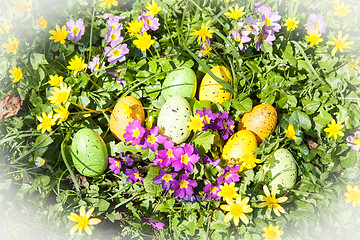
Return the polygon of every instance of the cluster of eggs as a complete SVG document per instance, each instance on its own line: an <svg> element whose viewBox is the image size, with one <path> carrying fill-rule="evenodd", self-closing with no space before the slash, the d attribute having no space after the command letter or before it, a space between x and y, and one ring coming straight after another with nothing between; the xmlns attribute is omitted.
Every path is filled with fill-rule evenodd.
<svg viewBox="0 0 360 240"><path fill-rule="evenodd" d="M187 67L182 67L169 73L163 83L162 95L166 101L159 113L157 123L160 128L160 134L172 139L175 144L179 144L185 142L190 135L187 124L190 120L192 113L189 101L193 101L197 88L197 82L196 75L192 69ZM234 159L240 159L248 154L253 154L258 145L266 137L273 133L277 123L277 112L273 106L266 104L261 104L252 108L250 112L244 114L238 124L238 131L228 139L223 149L222 157L229 165L234 162ZM95 176L100 174L107 168L107 154L106 147L101 138L93 131L87 129L77 132L73 138L72 151L75 166L80 173L86 176ZM263 168L267 175L268 179L271 179L270 185L275 185L280 184L286 187L290 188L295 184L297 173L295 161L293 157L289 151L283 148L275 151L265 160ZM143 127L145 120L145 113L141 103L136 97L128 96L118 100L112 112L110 120L110 129L115 138L121 141L125 140L123 135L126 131L126 126L135 119L139 119ZM231 94L223 89L222 85L217 82L207 73L203 78L199 90L199 100L204 102L220 104L231 99ZM231 73L226 67L220 66L211 68L211 72L220 79L232 84L233 81ZM130 116L126 116L121 107L125 105L129 106L132 110Z"/></svg>

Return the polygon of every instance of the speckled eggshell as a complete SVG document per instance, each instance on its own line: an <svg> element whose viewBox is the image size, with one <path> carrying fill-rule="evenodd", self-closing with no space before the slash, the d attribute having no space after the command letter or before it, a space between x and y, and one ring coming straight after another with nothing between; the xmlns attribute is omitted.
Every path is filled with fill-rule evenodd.
<svg viewBox="0 0 360 240"><path fill-rule="evenodd" d="M295 160L291 153L285 148L281 148L274 151L270 156L264 163L263 168L267 181L273 180L268 184L271 186L276 186L279 184L286 188L291 188L295 185L297 176L297 168Z"/></svg>
<svg viewBox="0 0 360 240"><path fill-rule="evenodd" d="M188 125L187 125L190 120L191 113L191 109L189 104L185 98L181 96L171 96L165 103L161 109L159 114L157 123L160 128L160 134L172 139L174 143L179 144L183 142L187 139L190 134L188 130Z"/></svg>
<svg viewBox="0 0 360 240"><path fill-rule="evenodd" d="M226 143L223 149L222 158L223 159L228 163L232 163L234 162L245 155L250 153L254 153L255 150L257 146L257 143L255 135L250 131L246 130L240 130L230 137Z"/></svg>
<svg viewBox="0 0 360 240"><path fill-rule="evenodd" d="M199 100L207 100L213 103L218 103L220 104L226 101L230 100L232 94L224 90L220 90L223 88L222 85L217 82L208 74L206 74L202 80L199 91ZM230 70L223 66L216 66L211 69L212 73L219 78L231 84L232 84L232 76Z"/></svg>
<svg viewBox="0 0 360 240"><path fill-rule="evenodd" d="M182 96L188 100L192 99L195 96L197 84L196 75L194 71L191 68L183 66L169 73L163 83L163 87L162 94L163 95L165 100L169 99L172 96L177 95Z"/></svg>
<svg viewBox="0 0 360 240"><path fill-rule="evenodd" d="M107 169L108 163L108 153L107 148L102 138L93 130L88 128L85 128L78 131L74 136L72 140L71 149L71 153L73 162L75 167L80 174L88 177L92 177L97 176L103 173Z"/></svg>
<svg viewBox="0 0 360 240"><path fill-rule="evenodd" d="M134 118L140 120L142 126L144 125L145 119L145 114L142 103L136 98L132 96L127 96L125 97L120 99L116 104L111 114L110 121L110 130L115 138L121 141L126 141L122 134L126 133L126 127L128 126L129 122L133 122ZM128 117L127 119L126 115L121 112L121 108L123 104L130 106L133 109L129 119Z"/></svg>
<svg viewBox="0 0 360 240"><path fill-rule="evenodd" d="M252 108L250 112L244 114L240 121L238 126L238 130L248 130L252 131L255 135L258 143L262 142L264 138L272 134L276 126L277 122L277 113L274 107L268 104L261 104Z"/></svg>

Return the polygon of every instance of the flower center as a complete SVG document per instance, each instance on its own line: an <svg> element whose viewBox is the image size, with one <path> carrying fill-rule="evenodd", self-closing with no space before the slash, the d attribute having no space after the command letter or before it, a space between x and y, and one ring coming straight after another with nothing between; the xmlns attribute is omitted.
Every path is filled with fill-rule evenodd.
<svg viewBox="0 0 360 240"><path fill-rule="evenodd" d="M120 167L120 162L119 161L115 161L117 162L115 163L117 167Z"/></svg>
<svg viewBox="0 0 360 240"><path fill-rule="evenodd" d="M172 176L170 174L166 174L161 178L167 182L170 182L168 181L173 180Z"/></svg>
<svg viewBox="0 0 360 240"><path fill-rule="evenodd" d="M148 24L149 26L153 23L149 20L151 19L146 19L147 26Z"/></svg>
<svg viewBox="0 0 360 240"><path fill-rule="evenodd" d="M271 26L271 19L266 18L266 24L267 26Z"/></svg>
<svg viewBox="0 0 360 240"><path fill-rule="evenodd" d="M168 158L173 158L174 157L173 150L172 149L168 149L167 154Z"/></svg>
<svg viewBox="0 0 360 240"><path fill-rule="evenodd" d="M345 42L341 39L335 41L335 45L339 48L344 48L345 44Z"/></svg>
<svg viewBox="0 0 360 240"><path fill-rule="evenodd" d="M140 177L139 173L134 173L136 179L137 179L141 180L141 175Z"/></svg>
<svg viewBox="0 0 360 240"><path fill-rule="evenodd" d="M189 182L185 180L184 180L180 182L180 188L187 188Z"/></svg>
<svg viewBox="0 0 360 240"><path fill-rule="evenodd" d="M267 233L267 238L270 240L275 239L273 240L277 239L278 235L276 231L272 229L270 230L268 230Z"/></svg>
<svg viewBox="0 0 360 240"><path fill-rule="evenodd" d="M355 137L353 141L356 146L359 146L360 144L360 137Z"/></svg>
<svg viewBox="0 0 360 240"><path fill-rule="evenodd" d="M13 75L14 75L15 78L21 78L22 76L22 72L18 70L16 70Z"/></svg>
<svg viewBox="0 0 360 240"><path fill-rule="evenodd" d="M187 154L186 154L182 156L181 159L181 163L187 164L190 159L189 158Z"/></svg>
<svg viewBox="0 0 360 240"><path fill-rule="evenodd" d="M153 136L152 134L148 136L147 141L153 144L154 144L157 139L154 135Z"/></svg>
<svg viewBox="0 0 360 240"><path fill-rule="evenodd" d="M243 212L243 207L239 204L235 204L231 206L230 211L230 212L233 217L238 216L239 218L241 214L242 216Z"/></svg>
<svg viewBox="0 0 360 240"><path fill-rule="evenodd" d="M99 64L97 63L95 63L94 66L95 69L98 69L99 68Z"/></svg>
<svg viewBox="0 0 360 240"><path fill-rule="evenodd" d="M203 118L204 121L208 124L210 124L211 119L210 119L206 114Z"/></svg>
<svg viewBox="0 0 360 240"><path fill-rule="evenodd" d="M354 202L358 202L360 199L360 192L356 191L352 191L351 193L350 191L349 198L350 199Z"/></svg>
<svg viewBox="0 0 360 240"><path fill-rule="evenodd" d="M259 40L260 40L264 39L265 35L262 33L260 33L258 41Z"/></svg>
<svg viewBox="0 0 360 240"><path fill-rule="evenodd" d="M320 25L318 21L314 23L316 24L314 25L316 30L317 29L318 29Z"/></svg>
<svg viewBox="0 0 360 240"><path fill-rule="evenodd" d="M86 216L79 216L78 223L78 224L80 228L84 228L89 225L89 221L87 217L86 219Z"/></svg>
<svg viewBox="0 0 360 240"><path fill-rule="evenodd" d="M138 128L136 128L133 132L133 136L136 138L140 136L140 132Z"/></svg>
<svg viewBox="0 0 360 240"><path fill-rule="evenodd" d="M64 91L63 91L59 93L58 94L57 98L58 102L66 102L68 98L68 93Z"/></svg>
<svg viewBox="0 0 360 240"><path fill-rule="evenodd" d="M213 187L210 189L210 193L217 193L215 192L219 189L217 187Z"/></svg>
<svg viewBox="0 0 360 240"><path fill-rule="evenodd" d="M120 55L121 51L117 49L116 49L112 51L114 57L118 57Z"/></svg>
<svg viewBox="0 0 360 240"><path fill-rule="evenodd" d="M79 32L79 28L76 26L75 26L72 31L76 36Z"/></svg>
<svg viewBox="0 0 360 240"><path fill-rule="evenodd" d="M111 38L112 40L116 40L117 39L117 35L115 34L111 34Z"/></svg>
<svg viewBox="0 0 360 240"><path fill-rule="evenodd" d="M224 175L225 179L227 179L231 176L231 172L228 172Z"/></svg>

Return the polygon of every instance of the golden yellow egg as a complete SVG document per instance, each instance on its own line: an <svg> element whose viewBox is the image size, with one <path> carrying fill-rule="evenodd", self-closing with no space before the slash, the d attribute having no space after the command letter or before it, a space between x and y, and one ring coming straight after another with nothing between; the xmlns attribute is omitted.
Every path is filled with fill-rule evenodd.
<svg viewBox="0 0 360 240"><path fill-rule="evenodd" d="M230 100L231 95L232 94L224 90L222 90L222 85L217 82L208 74L206 74L202 80L199 91L199 99L200 101L205 100L207 100L213 103L218 103L220 104L226 101ZM232 84L232 76L230 70L223 66L216 66L211 69L212 73L219 78L231 84Z"/></svg>
<svg viewBox="0 0 360 240"><path fill-rule="evenodd" d="M110 130L116 139L122 141L126 140L125 139L122 134L126 133L126 128L130 122L136 119L140 120L143 127L145 119L145 113L141 102L136 98L132 96L126 96L118 101L115 106L112 112L110 120Z"/></svg>

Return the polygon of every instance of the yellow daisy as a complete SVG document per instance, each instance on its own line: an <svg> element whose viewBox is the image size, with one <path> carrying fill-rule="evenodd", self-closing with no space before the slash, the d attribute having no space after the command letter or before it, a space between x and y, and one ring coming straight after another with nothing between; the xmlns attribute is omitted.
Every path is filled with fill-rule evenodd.
<svg viewBox="0 0 360 240"><path fill-rule="evenodd" d="M63 121L67 120L67 119L69 115L70 114L68 110L70 104L68 101L64 106L60 106L59 104L58 109L53 110L58 114L56 114L56 118L59 120L58 123L59 124Z"/></svg>
<svg viewBox="0 0 360 240"><path fill-rule="evenodd" d="M271 225L270 223L268 228L264 227L263 229L264 233L262 235L265 239L263 240L281 240L281 237L279 236L283 235L284 232L280 230L279 231L279 227L277 224L274 228L272 224Z"/></svg>
<svg viewBox="0 0 360 240"><path fill-rule="evenodd" d="M90 208L86 213L86 210L84 206L80 206L80 216L73 212L69 213L71 214L66 217L70 220L77 223L75 226L70 229L70 234L73 235L77 230L80 235L84 229L85 231L89 236L92 235L92 231L89 225L95 225L101 222L101 220L97 218L93 218L89 219L94 210L94 207Z"/></svg>
<svg viewBox="0 0 360 240"><path fill-rule="evenodd" d="M333 36L331 36L331 39L334 41L329 41L325 43L328 45L335 45L331 52L331 55L334 56L338 49L339 50L343 53L344 52L344 48L350 48L349 44L350 45L355 43L353 42L346 42L349 36L349 34L346 34L343 38L342 36L342 32L340 31L339 30L337 39Z"/></svg>
<svg viewBox="0 0 360 240"><path fill-rule="evenodd" d="M221 189L218 194L219 197L221 197L226 201L227 199L231 201L235 198L237 197L238 193L237 194L238 189L239 188L235 187L235 183L233 182L232 182L229 184L225 183L224 185L220 186L220 190Z"/></svg>
<svg viewBox="0 0 360 240"><path fill-rule="evenodd" d="M40 17L40 18L36 20L37 25L40 26L40 27L45 29L46 27L47 29L47 22L43 16Z"/></svg>
<svg viewBox="0 0 360 240"><path fill-rule="evenodd" d="M54 91L51 91L52 96L48 97L48 100L50 100L50 102L56 105L63 104L64 104L67 102L71 92L71 86L67 87L66 82L65 84L64 82L60 84L60 88L56 87L54 87Z"/></svg>
<svg viewBox="0 0 360 240"><path fill-rule="evenodd" d="M126 118L130 119L133 112L132 108L128 105L126 104L122 104L120 107L120 113L124 114L126 117Z"/></svg>
<svg viewBox="0 0 360 240"><path fill-rule="evenodd" d="M325 128L324 131L328 133L328 138L334 137L336 140L338 136L344 136L344 134L341 130L343 127L340 122L336 123L336 122L333 118L330 124L328 124L328 128Z"/></svg>
<svg viewBox="0 0 360 240"><path fill-rule="evenodd" d="M118 4L117 0L97 0L101 2L103 2L98 6L103 7L108 6L106 7L111 8L111 6L117 6Z"/></svg>
<svg viewBox="0 0 360 240"><path fill-rule="evenodd" d="M255 154L250 153L246 154L237 160L237 164L240 166L239 171L249 170L255 168L257 163L261 163L262 161L259 159L257 159Z"/></svg>
<svg viewBox="0 0 360 240"><path fill-rule="evenodd" d="M64 44L67 37L67 35L69 31L66 30L66 26L64 24L61 29L58 24L57 26L56 24L56 30L51 30L48 32L54 36L52 36L49 37L49 40L54 40L54 42L61 42L59 43Z"/></svg>
<svg viewBox="0 0 360 240"><path fill-rule="evenodd" d="M56 116L53 116L53 111L51 111L48 115L44 112L43 111L41 116L37 116L37 118L40 122L40 123L37 127L38 132L40 129L43 135L46 131L51 131L51 127L56 124Z"/></svg>
<svg viewBox="0 0 360 240"><path fill-rule="evenodd" d="M3 47L5 48L6 53L13 53L15 55L17 52L18 46L19 44L19 40L16 38L11 38L9 37L8 39L8 43L3 43L2 46Z"/></svg>
<svg viewBox="0 0 360 240"><path fill-rule="evenodd" d="M257 197L260 201L264 201L263 203L259 203L257 207L262 208L267 206L267 209L265 214L267 218L270 218L271 213L272 209L276 215L280 217L281 213L285 213L285 211L283 207L278 204L287 201L287 197L284 196L279 198L276 198L277 191L277 187L276 186L272 186L271 193L266 185L264 185L263 188L265 195L258 195Z"/></svg>
<svg viewBox="0 0 360 240"><path fill-rule="evenodd" d="M324 40L321 38L321 33L316 29L312 31L310 29L307 34L309 34L305 36L306 41L310 42L310 47L314 46L312 45L316 45L316 46L321 42Z"/></svg>
<svg viewBox="0 0 360 240"><path fill-rule="evenodd" d="M144 23L142 21L136 20L131 21L133 22L129 22L127 27L126 28L128 32L131 35L129 36L133 36L141 32L141 30L143 27Z"/></svg>
<svg viewBox="0 0 360 240"><path fill-rule="evenodd" d="M350 186L350 185L346 185L348 186L346 187L348 192L344 193L344 195L347 199L346 198L345 203L352 203L352 207L355 208L357 204L358 205L360 206L360 191L358 185L356 185L353 187Z"/></svg>
<svg viewBox="0 0 360 240"><path fill-rule="evenodd" d="M237 4L235 7L235 9L231 7L229 7L229 12L225 12L227 13L223 14L229 18L236 20L238 19L246 14L243 10L244 10L244 6L243 5L240 9Z"/></svg>
<svg viewBox="0 0 360 240"><path fill-rule="evenodd" d="M48 82L51 86L55 87L59 87L60 85L63 81L63 77L62 76L58 76L57 74L55 75L51 75L49 76L50 80Z"/></svg>
<svg viewBox="0 0 360 240"><path fill-rule="evenodd" d="M22 72L20 68L20 67L13 66L11 70L9 70L9 73L12 75L8 76L13 79L12 82L15 82L13 83L20 81L20 80L23 76Z"/></svg>
<svg viewBox="0 0 360 240"><path fill-rule="evenodd" d="M82 57L78 57L77 55L69 61L69 66L67 66L68 69L73 70L74 70L74 74L75 74L80 71L81 71L85 68L87 67L87 63L86 65L84 58L83 60Z"/></svg>
<svg viewBox="0 0 360 240"><path fill-rule="evenodd" d="M211 20L209 20L206 24L202 23L201 28L198 30L193 30L193 32L189 34L192 35L197 35L198 37L198 43L203 42L205 42L207 37L209 38L213 38L212 37L211 33L213 33L213 31L209 29L208 25L210 24Z"/></svg>
<svg viewBox="0 0 360 240"><path fill-rule="evenodd" d="M142 51L144 51L150 48L155 42L155 40L151 39L151 34L150 36L147 32L143 32L142 35L138 34L136 34L137 39L133 41L133 43L136 47Z"/></svg>
<svg viewBox="0 0 360 240"><path fill-rule="evenodd" d="M297 27L298 29L298 25L300 21L295 18L288 17L285 21L284 26L288 27L287 28L287 31L291 31L296 29Z"/></svg>
<svg viewBox="0 0 360 240"><path fill-rule="evenodd" d="M332 3L333 9L336 11L332 14L335 16L341 17L346 16L352 11L350 10L349 9L350 5L348 5L343 2L340 3L339 1L333 1Z"/></svg>
<svg viewBox="0 0 360 240"><path fill-rule="evenodd" d="M158 14L158 11L159 13L161 9L154 0L152 0L152 3L151 4L149 3L148 2L146 8L149 12L146 13L146 15L154 15Z"/></svg>
<svg viewBox="0 0 360 240"><path fill-rule="evenodd" d="M245 213L249 213L253 211L253 210L248 203L250 199L247 197L243 198L245 199L241 199L241 195L240 194L236 197L235 201L227 199L226 201L228 205L222 204L224 205L220 205L220 208L225 211L228 211L224 218L224 222L229 222L232 218L236 227L237 226L238 226L240 220L245 224L249 224L249 220L245 214Z"/></svg>
<svg viewBox="0 0 360 240"><path fill-rule="evenodd" d="M188 122L188 130L191 131L193 130L194 132L199 131L199 132L203 130L201 129L205 126L203 122L203 118L198 114L194 115L196 116L190 116L190 122Z"/></svg>
<svg viewBox="0 0 360 240"><path fill-rule="evenodd" d="M292 124L289 124L288 129L285 129L284 131L287 137L294 140L297 140L296 133Z"/></svg>

